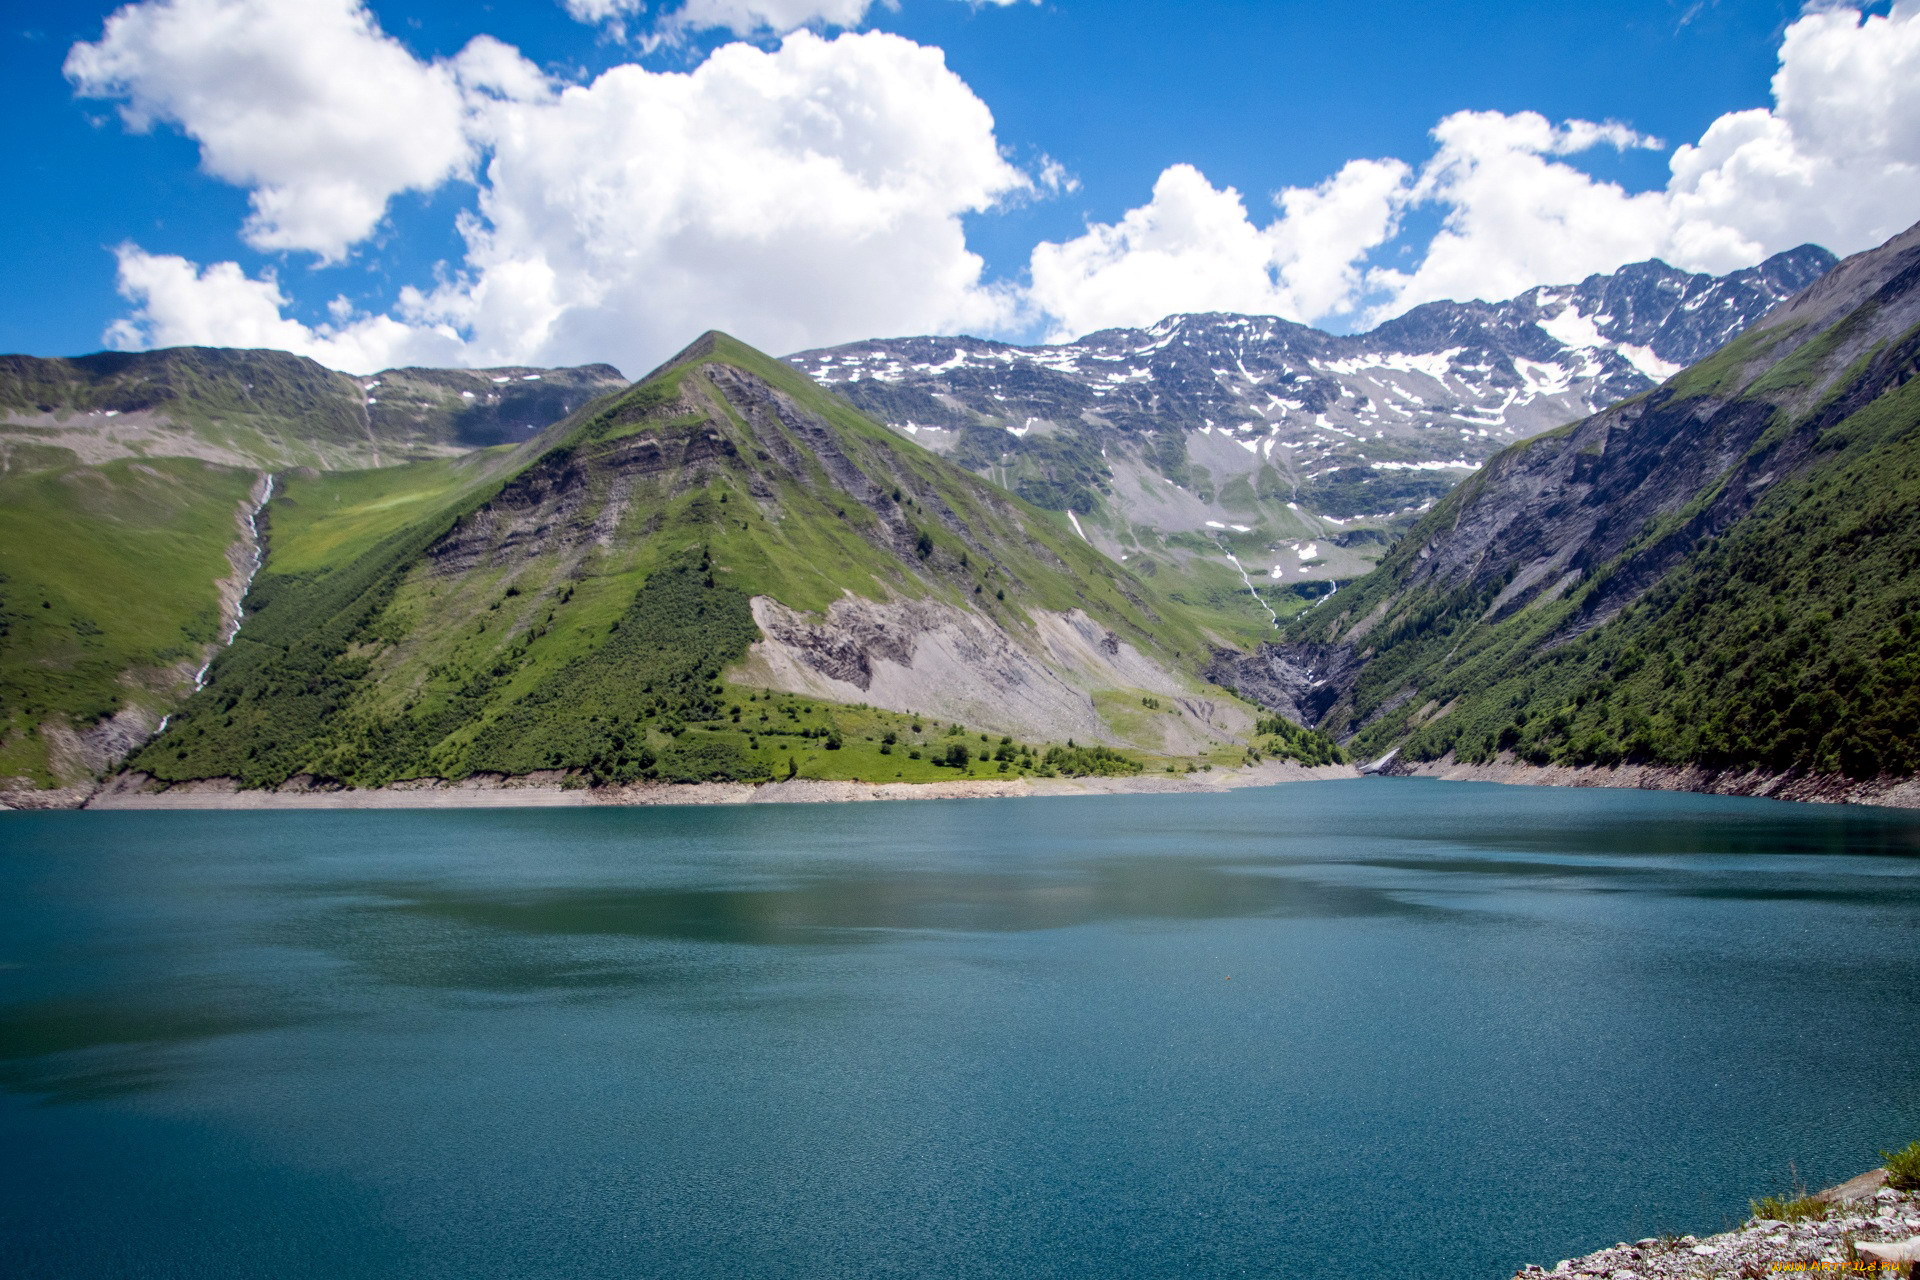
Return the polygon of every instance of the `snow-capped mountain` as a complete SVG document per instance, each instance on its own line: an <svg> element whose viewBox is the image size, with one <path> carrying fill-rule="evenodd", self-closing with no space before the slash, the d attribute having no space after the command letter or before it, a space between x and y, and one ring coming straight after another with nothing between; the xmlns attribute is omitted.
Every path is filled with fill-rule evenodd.
<svg viewBox="0 0 1920 1280"><path fill-rule="evenodd" d="M1025 347L959 336L875 340L798 353L788 361L902 432L1050 508L1068 511L1086 536L1121 557L1168 552L1258 568L1268 582L1353 576L1379 555L1383 527L1420 509L1500 448L1641 392L1714 350L1835 264L1833 254L1808 244L1725 276L1690 274L1651 260L1571 285L1537 287L1505 302L1428 303L1361 335L1335 335L1277 318L1216 313L1172 316L1147 329L1109 329L1067 344Z"/></svg>

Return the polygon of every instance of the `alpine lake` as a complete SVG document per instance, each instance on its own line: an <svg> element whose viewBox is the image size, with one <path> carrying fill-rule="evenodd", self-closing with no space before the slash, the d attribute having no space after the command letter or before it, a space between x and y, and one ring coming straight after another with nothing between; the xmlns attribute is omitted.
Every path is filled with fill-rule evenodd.
<svg viewBox="0 0 1920 1280"><path fill-rule="evenodd" d="M1920 814L1674 794L1369 779L1192 795L688 808L0 814L0 1275L10 1277L880 1278L1427 1277L1493 1280L1625 1239L1723 1230L1745 1218L1750 1196L1843 1180L1920 1134Z"/></svg>

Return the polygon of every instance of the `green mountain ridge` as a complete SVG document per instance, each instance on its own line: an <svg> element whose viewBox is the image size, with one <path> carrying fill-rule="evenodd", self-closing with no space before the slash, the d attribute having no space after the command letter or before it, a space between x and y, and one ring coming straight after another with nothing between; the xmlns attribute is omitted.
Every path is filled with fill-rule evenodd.
<svg viewBox="0 0 1920 1280"><path fill-rule="evenodd" d="M1324 742L1274 726L1262 738L1255 710L1195 674L1238 621L1197 615L1099 553L1063 523L882 428L796 371L723 335L709 334L642 382L593 402L523 444L369 470L284 472L260 519L268 551L245 602L246 623L162 732L128 762L161 782L227 777L255 787L308 778L325 785L375 786L415 778L556 771L594 782L800 776L911 780L953 775L961 747L972 771L1007 772L1137 770L1147 760L1240 760L1250 748L1327 757Z"/></svg>
<svg viewBox="0 0 1920 1280"><path fill-rule="evenodd" d="M286 352L177 348L64 359L0 356L0 789L79 788L145 739L193 688L194 678L230 629L256 553L250 517L272 470L372 467L417 458L481 457L473 449L503 439L521 440L624 381L607 365L571 370L396 370L358 379Z"/></svg>
<svg viewBox="0 0 1920 1280"><path fill-rule="evenodd" d="M1318 605L1251 657L1223 654L1212 674L1298 721L1325 729L1366 757L1396 751L1399 763L1515 761L1578 766L1637 764L1813 778L1907 780L1920 771L1920 383L1920 227L1847 261L1714 355L1637 399L1505 450L1439 503L1387 556L1378 571Z"/></svg>
<svg viewBox="0 0 1920 1280"><path fill-rule="evenodd" d="M226 465L273 469L298 466L332 469L371 466L523 440L592 399L626 384L618 371L604 364L567 369L393 369L362 378L338 372L308 358L276 350L181 347L142 352L104 352L69 359L0 355L0 457L63 448L89 463L124 457L191 456Z"/></svg>

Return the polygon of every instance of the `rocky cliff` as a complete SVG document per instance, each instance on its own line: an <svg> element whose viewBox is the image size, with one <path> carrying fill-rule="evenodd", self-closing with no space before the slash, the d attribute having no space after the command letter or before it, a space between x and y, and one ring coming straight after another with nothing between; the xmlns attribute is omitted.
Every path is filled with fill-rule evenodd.
<svg viewBox="0 0 1920 1280"><path fill-rule="evenodd" d="M1397 748L1399 761L1604 767L1625 765L1902 782L1920 766L1920 389L1920 227L1842 264L1712 356L1628 402L1503 450L1420 521L1372 575L1320 604L1252 658L1223 657L1214 675L1375 755Z"/></svg>

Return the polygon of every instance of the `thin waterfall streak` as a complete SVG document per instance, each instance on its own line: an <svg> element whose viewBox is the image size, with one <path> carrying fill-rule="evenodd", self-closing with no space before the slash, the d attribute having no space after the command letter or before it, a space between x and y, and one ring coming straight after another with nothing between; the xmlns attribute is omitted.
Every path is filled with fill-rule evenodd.
<svg viewBox="0 0 1920 1280"><path fill-rule="evenodd" d="M1224 545L1216 535L1215 542L1238 571L1251 596L1269 615L1273 626L1277 629L1279 625L1277 614L1267 602L1260 596L1245 569L1235 554Z"/></svg>
<svg viewBox="0 0 1920 1280"><path fill-rule="evenodd" d="M272 497L274 486L274 474L268 471L262 496L247 512L247 526L253 549L252 559L245 577L241 583L233 619L217 649L197 671L193 679L193 693L203 689L212 664L219 651L231 646L238 634L244 617L243 603L254 579L264 564L265 550L258 526L258 517ZM164 731L171 714L162 720L156 735Z"/></svg>

